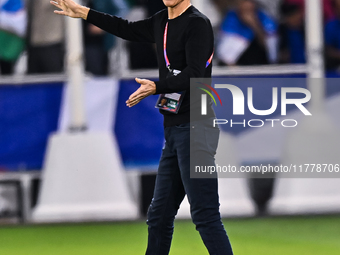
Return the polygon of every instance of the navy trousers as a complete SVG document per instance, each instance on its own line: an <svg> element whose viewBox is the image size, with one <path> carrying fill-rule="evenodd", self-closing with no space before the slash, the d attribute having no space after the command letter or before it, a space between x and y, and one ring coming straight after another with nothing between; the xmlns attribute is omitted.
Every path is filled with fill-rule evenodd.
<svg viewBox="0 0 340 255"><path fill-rule="evenodd" d="M212 120L208 119L203 121L184 124L177 126L165 128L165 144L159 166L155 187L154 196L150 205L147 216L148 232L148 244L146 255L166 255L169 253L174 227L174 220L180 205L186 193L190 204L190 209L192 220L204 243L208 250L210 255L233 255L230 243L220 217L219 208L218 187L217 178L190 178L190 160L200 165L204 164L210 166L216 165L214 157L216 152L219 135L219 128L212 128ZM190 138L192 144L190 149Z"/></svg>

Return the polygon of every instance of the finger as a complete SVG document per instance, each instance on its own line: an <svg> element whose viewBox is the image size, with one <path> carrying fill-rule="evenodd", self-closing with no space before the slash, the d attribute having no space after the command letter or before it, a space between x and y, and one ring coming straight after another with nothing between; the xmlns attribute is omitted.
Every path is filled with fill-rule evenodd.
<svg viewBox="0 0 340 255"><path fill-rule="evenodd" d="M139 89L137 89L134 93L129 96L129 99L133 99L137 97L138 97L143 94L143 92L140 87Z"/></svg>
<svg viewBox="0 0 340 255"><path fill-rule="evenodd" d="M135 78L135 81L140 84L143 85L148 82L147 81L146 79Z"/></svg>
<svg viewBox="0 0 340 255"><path fill-rule="evenodd" d="M142 94L138 95L132 98L129 98L126 102L128 105L133 104L135 104L139 102L145 98L146 97L145 94Z"/></svg>
<svg viewBox="0 0 340 255"><path fill-rule="evenodd" d="M65 15L67 14L63 11L59 11L55 10L54 13L61 15L67 16Z"/></svg>
<svg viewBox="0 0 340 255"><path fill-rule="evenodd" d="M130 108L136 105L141 101L139 100L137 101L135 101L128 104L128 108L129 106Z"/></svg>
<svg viewBox="0 0 340 255"><path fill-rule="evenodd" d="M126 105L129 107L131 107L139 103L141 101L136 100L134 101L129 101Z"/></svg>
<svg viewBox="0 0 340 255"><path fill-rule="evenodd" d="M143 92L144 93L141 93L137 95L131 96L133 95L129 96L132 97L128 99L131 101L138 100L141 100L145 98L146 96L147 95Z"/></svg>
<svg viewBox="0 0 340 255"><path fill-rule="evenodd" d="M137 89L137 91L130 95L128 99L131 100L135 99L136 98L140 95L140 93Z"/></svg>
<svg viewBox="0 0 340 255"><path fill-rule="evenodd" d="M137 98L137 97L133 99L129 99L127 102L128 105L135 104L143 99L144 98Z"/></svg>
<svg viewBox="0 0 340 255"><path fill-rule="evenodd" d="M50 5L51 4L60 9L61 9L61 6L58 2L54 1L50 1Z"/></svg>

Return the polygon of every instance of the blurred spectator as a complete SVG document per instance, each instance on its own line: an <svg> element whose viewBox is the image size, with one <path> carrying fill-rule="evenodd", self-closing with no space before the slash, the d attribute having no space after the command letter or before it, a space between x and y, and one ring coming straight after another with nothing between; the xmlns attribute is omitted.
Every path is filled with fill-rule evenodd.
<svg viewBox="0 0 340 255"><path fill-rule="evenodd" d="M236 8L238 0L227 0L229 1L223 0L212 0L217 7L217 9L221 12L223 16L225 16L227 12Z"/></svg>
<svg viewBox="0 0 340 255"><path fill-rule="evenodd" d="M340 0L334 0L334 7L336 15L335 17L326 24L325 31L325 38L326 58L326 65L327 69L339 69L340 67Z"/></svg>
<svg viewBox="0 0 340 255"><path fill-rule="evenodd" d="M217 56L223 64L232 65L261 65L271 63L275 63L277 60L277 46L278 42L277 37L277 25L274 19L260 9L256 1L252 0L238 0L236 10L228 12L221 26L221 32L217 48Z"/></svg>
<svg viewBox="0 0 340 255"><path fill-rule="evenodd" d="M272 17L277 20L279 20L280 16L280 8L279 8L282 1L283 0L257 0L257 1L263 10L264 10Z"/></svg>
<svg viewBox="0 0 340 255"><path fill-rule="evenodd" d="M85 53L85 69L92 74L98 76L103 76L108 74L109 64L109 52L115 43L115 38L114 36L87 22L83 22L84 35ZM129 7L125 0L89 0L86 5L99 11L118 16L123 17L128 13Z"/></svg>
<svg viewBox="0 0 340 255"><path fill-rule="evenodd" d="M279 7L282 0L256 0L256 1L259 5L259 7L265 11L272 17L276 20L279 20L280 17L279 12ZM211 2L222 17L225 17L227 12L236 9L238 1L239 0L204 0ZM221 22L221 18L219 17L215 17L220 19L219 23ZM208 16L210 20L212 17ZM215 26L212 23L213 27ZM202 0L198 0L196 1L200 1Z"/></svg>
<svg viewBox="0 0 340 255"><path fill-rule="evenodd" d="M306 62L305 37L304 18L304 14L302 10L299 5L292 3L283 3L281 7L281 13L282 21L279 27L280 43L280 50L279 59L281 63L286 63L301 64Z"/></svg>
<svg viewBox="0 0 340 255"><path fill-rule="evenodd" d="M131 42L127 42L127 46L129 53L129 59L130 69L134 70L137 69L156 69L158 66L156 52L156 46L155 44L136 42ZM133 3L134 7L141 7L143 11L143 17L138 18L141 19L151 16L161 10L166 8L161 0L135 0ZM134 20L134 18L129 18L129 20Z"/></svg>
<svg viewBox="0 0 340 255"><path fill-rule="evenodd" d="M65 28L64 23L64 17L53 13L55 7L50 4L49 1L43 0L31 0L27 1L29 5L29 15L28 46L27 50L28 56L28 68L27 72L30 74L43 73L58 73L63 71L64 67L64 32Z"/></svg>
<svg viewBox="0 0 340 255"><path fill-rule="evenodd" d="M14 66L17 60L24 48L25 44L25 38L27 20L26 16L26 12L23 0L1 0L0 3L0 73L7 75L12 74L14 70Z"/></svg>
<svg viewBox="0 0 340 255"><path fill-rule="evenodd" d="M323 7L324 13L323 11L324 17L324 19L326 22L333 18L334 18L335 13L334 12L333 4L333 0L323 0ZM284 0L285 3L289 4L293 4L299 6L304 12L305 8L305 0Z"/></svg>

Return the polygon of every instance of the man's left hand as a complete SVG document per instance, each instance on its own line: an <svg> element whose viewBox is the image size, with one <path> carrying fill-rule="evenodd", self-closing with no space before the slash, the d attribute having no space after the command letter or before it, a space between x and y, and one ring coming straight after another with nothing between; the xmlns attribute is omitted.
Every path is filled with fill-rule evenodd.
<svg viewBox="0 0 340 255"><path fill-rule="evenodd" d="M137 83L141 84L141 85L138 90L137 90L132 94L130 96L126 103L128 107L131 107L137 104L143 99L147 97L156 93L156 85L153 81L145 79L141 79L137 78L135 79Z"/></svg>

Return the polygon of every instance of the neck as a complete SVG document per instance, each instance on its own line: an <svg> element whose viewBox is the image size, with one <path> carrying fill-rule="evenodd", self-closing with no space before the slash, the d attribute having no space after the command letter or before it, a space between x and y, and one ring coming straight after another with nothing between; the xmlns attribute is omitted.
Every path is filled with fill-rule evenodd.
<svg viewBox="0 0 340 255"><path fill-rule="evenodd" d="M169 19L173 19L179 16L188 9L191 5L190 0L185 0L172 7L168 7L168 17Z"/></svg>

